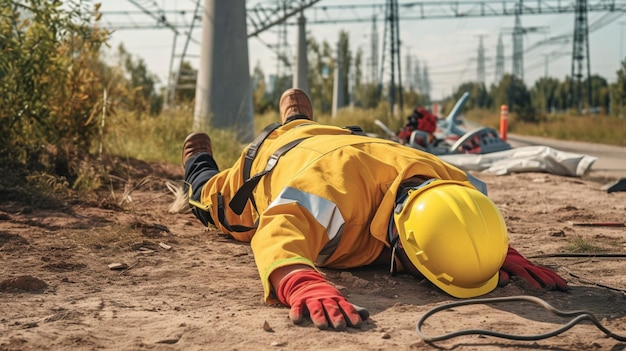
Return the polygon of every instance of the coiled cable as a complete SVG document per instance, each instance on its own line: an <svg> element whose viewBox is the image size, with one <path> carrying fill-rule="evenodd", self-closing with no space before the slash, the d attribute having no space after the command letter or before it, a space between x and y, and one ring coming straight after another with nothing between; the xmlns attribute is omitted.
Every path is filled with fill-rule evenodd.
<svg viewBox="0 0 626 351"><path fill-rule="evenodd" d="M426 342L433 342L445 340L456 337L466 335L484 335L513 340L540 340L555 336L570 329L575 325L584 320L589 320L599 329L608 336L622 342L626 341L626 336L620 335L612 332L602 325L592 313L583 310L575 311L561 311L539 298L531 296L513 296L511 297L485 298L479 299L471 299L453 302L433 308L425 313L417 323L416 330L419 336ZM440 311L459 306L475 304L483 304L505 302L511 301L524 301L536 303L556 315L563 317L575 317L566 324L559 328L546 333L535 335L519 335L497 332L489 330L473 329L462 330L437 336L432 336L424 334L421 329L426 319L432 315Z"/></svg>

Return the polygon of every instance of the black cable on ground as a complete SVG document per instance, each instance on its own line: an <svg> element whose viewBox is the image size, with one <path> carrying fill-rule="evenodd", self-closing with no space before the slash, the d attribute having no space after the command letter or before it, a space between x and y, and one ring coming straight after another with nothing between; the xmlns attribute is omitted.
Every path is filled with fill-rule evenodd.
<svg viewBox="0 0 626 351"><path fill-rule="evenodd" d="M527 258L552 258L556 257L565 258L626 258L626 254L622 253L554 253L550 254L545 254L530 256Z"/></svg>
<svg viewBox="0 0 626 351"><path fill-rule="evenodd" d="M584 320L589 320L599 329L608 336L619 341L626 342L626 337L612 332L602 325L592 313L583 310L577 311L561 311L539 298L532 296L514 296L508 297L473 299L464 300L450 303L433 308L425 313L417 324L416 329L419 336L426 342L433 342L445 340L456 337L466 335L484 335L513 340L540 340L555 336L563 332L568 330L578 323ZM563 317L576 317L560 328L547 333L535 335L517 335L497 332L489 330L473 329L463 330L437 336L425 335L421 329L426 319L437 312L459 306L475 304L486 304L504 302L509 302L512 301L523 301L536 303L556 315Z"/></svg>

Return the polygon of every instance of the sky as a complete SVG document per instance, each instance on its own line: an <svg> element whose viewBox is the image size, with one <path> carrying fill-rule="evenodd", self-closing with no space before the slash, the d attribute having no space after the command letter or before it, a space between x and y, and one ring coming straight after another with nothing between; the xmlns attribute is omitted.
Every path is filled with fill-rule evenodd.
<svg viewBox="0 0 626 351"><path fill-rule="evenodd" d="M417 62L428 67L431 87L431 98L436 101L452 94L461 83L476 80L479 41L482 37L485 53L485 84L490 85L494 82L496 47L501 32L504 45L505 73L512 73L512 37L510 33L515 23L515 16L474 17L414 20L402 20L403 16L413 14L404 6L409 0L399 0L400 16L399 32L402 44L400 58L403 72L409 56L413 63ZM348 32L353 53L360 48L368 61L372 29L371 17L376 13L377 17L378 47L382 52L384 27L382 8L385 0L322 0L303 13L308 20L306 33L315 37L318 42L325 41L332 45L336 43L342 30ZM179 35L177 40L171 29L118 29L113 33L109 42L114 49L121 43L134 56L144 60L149 70L157 76L162 84L166 84L170 66L177 67L186 42L186 35ZM614 83L624 52L626 23L621 13L589 12L588 21L590 27L589 40L591 74L597 74ZM546 75L562 80L571 74L573 45L571 39L565 44L540 46L524 53L524 81L529 88L539 79ZM155 23L153 19L143 14L137 4L148 9L188 10L192 14L196 0L109 0L102 2L103 23L113 25L123 23ZM539 41L562 35L573 37L574 23L574 13L559 14L523 15L520 20L523 27L532 28L524 37L524 48L530 48ZM250 71L259 64L267 77L278 72L276 53L268 47L278 42L278 26L248 39ZM188 44L185 59L198 68L201 37L201 23L197 22ZM297 36L297 27L290 24L287 28L286 39L290 48L287 52L295 57L295 47ZM248 9L260 2L274 7L275 0L248 0L246 5ZM362 5L357 8L323 10L324 5ZM314 24L315 19L333 19L337 23L325 24ZM350 24L342 18L360 18L369 20ZM128 15L121 15L116 11L133 11ZM384 80L389 78L389 68L384 72ZM168 15L173 22L184 20ZM385 59L388 64L390 55L386 53ZM381 7L362 6L375 4ZM589 0L590 5L597 2Z"/></svg>

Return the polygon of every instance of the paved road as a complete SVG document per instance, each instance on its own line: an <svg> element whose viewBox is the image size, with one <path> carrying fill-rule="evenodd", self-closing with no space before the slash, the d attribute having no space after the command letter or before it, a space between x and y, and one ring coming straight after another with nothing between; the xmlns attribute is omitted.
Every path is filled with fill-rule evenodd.
<svg viewBox="0 0 626 351"><path fill-rule="evenodd" d="M612 181L626 177L626 147L615 146L575 141L565 141L539 137L524 136L515 134L508 134L507 140L513 147L517 147L533 145L545 145L562 151L593 156L598 158L593 164L589 173L586 177L592 179Z"/></svg>

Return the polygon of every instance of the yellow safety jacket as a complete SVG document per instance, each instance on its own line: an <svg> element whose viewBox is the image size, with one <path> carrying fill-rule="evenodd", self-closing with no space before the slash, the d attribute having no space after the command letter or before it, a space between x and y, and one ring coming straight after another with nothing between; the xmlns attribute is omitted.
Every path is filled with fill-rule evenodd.
<svg viewBox="0 0 626 351"><path fill-rule="evenodd" d="M434 178L467 181L466 173L444 162L435 156L388 140L351 134L350 129L321 125L308 120L295 120L280 127L267 136L252 164L251 176L264 170L270 157L281 147L297 139L306 138L282 156L273 169L262 178L252 193L254 205L249 200L240 216L228 208L228 203L244 182L243 172L246 150L234 166L215 175L203 187L200 204L193 204L210 213L218 229L233 236L238 241L251 242L251 246L264 289L264 298L267 303L276 303L269 281L270 274L279 267L296 264L340 269L357 267L372 263L387 245L388 226L395 202L396 192L402 181L416 175ZM218 204L222 204L224 216L230 224L257 226L255 230L240 232L229 230L219 221Z"/></svg>

